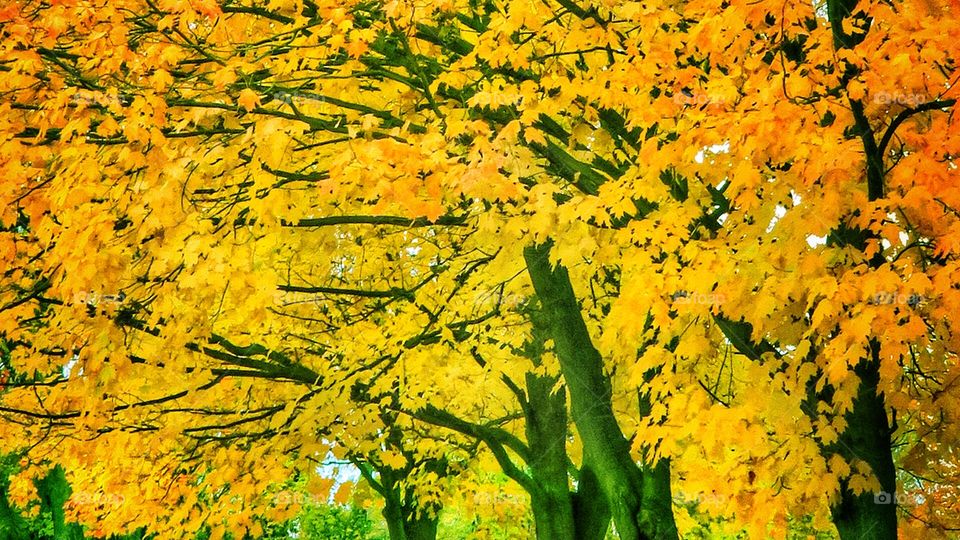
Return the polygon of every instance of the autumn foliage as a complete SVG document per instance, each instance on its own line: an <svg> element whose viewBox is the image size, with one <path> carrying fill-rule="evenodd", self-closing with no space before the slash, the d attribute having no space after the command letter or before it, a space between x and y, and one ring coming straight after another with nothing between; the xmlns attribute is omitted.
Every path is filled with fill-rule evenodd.
<svg viewBox="0 0 960 540"><path fill-rule="evenodd" d="M960 128L955 117L960 4L935 0L713 1L455 0L436 2L355 0L5 0L0 8L0 438L22 466L10 489L18 505L35 497L31 481L58 465L87 501L66 507L95 536L144 528L160 538L262 534L260 518L291 517L298 503L277 495L295 473L319 499L350 500L350 487L325 477L322 462L350 462L381 509L393 540L433 539L444 506L498 514L507 523L532 518L539 540L641 539L830 536L852 539L946 538L960 527L960 331L951 320L960 310Z"/></svg>

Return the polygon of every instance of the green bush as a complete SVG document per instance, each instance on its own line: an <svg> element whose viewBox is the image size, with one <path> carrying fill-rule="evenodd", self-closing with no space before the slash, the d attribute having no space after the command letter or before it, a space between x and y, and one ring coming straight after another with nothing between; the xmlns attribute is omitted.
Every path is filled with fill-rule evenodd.
<svg viewBox="0 0 960 540"><path fill-rule="evenodd" d="M371 534L373 527L373 522L365 510L355 507L346 507L334 505L318 505L305 508L298 518L300 537L309 540L371 540Z"/></svg>

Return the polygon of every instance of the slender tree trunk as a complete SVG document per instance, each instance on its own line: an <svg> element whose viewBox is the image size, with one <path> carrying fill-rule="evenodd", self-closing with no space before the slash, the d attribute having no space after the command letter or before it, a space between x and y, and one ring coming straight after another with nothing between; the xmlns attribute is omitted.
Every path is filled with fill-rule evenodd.
<svg viewBox="0 0 960 540"><path fill-rule="evenodd" d="M621 539L676 539L678 535L670 506L669 479L669 464L664 464L651 470L641 470L632 459L629 444L622 432L613 411L610 383L603 371L602 358L592 343L566 270L561 266L552 269L548 258L551 242L542 245L526 247L524 253L529 275L542 305L543 313L570 395L572 416L582 442L585 461L591 463L600 488L609 504L614 524Z"/></svg>
<svg viewBox="0 0 960 540"><path fill-rule="evenodd" d="M661 523L665 517L669 517L671 523L673 522L672 513L672 502L670 464L669 460L664 458L653 467L642 465L643 477L643 502L640 519L641 523L647 523L649 527L655 527L655 523ZM649 416L652 411L652 404L649 392L641 390L639 400L638 407L641 418ZM644 380L647 384L660 374L660 369L650 369L644 375ZM672 346L671 351L676 348Z"/></svg>

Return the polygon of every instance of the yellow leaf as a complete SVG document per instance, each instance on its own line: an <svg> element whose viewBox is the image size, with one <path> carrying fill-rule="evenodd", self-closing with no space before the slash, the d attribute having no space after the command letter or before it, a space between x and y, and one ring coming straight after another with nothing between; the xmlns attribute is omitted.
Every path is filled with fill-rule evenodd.
<svg viewBox="0 0 960 540"><path fill-rule="evenodd" d="M406 460L404 456L398 452L392 451L382 453L381 460L385 466L395 469L402 469L406 464Z"/></svg>
<svg viewBox="0 0 960 540"><path fill-rule="evenodd" d="M238 97L237 101L239 105L248 111L252 110L261 104L260 97L254 90L247 88L241 91Z"/></svg>
<svg viewBox="0 0 960 540"><path fill-rule="evenodd" d="M342 483L338 489L334 497L334 501L339 504L346 504L349 500L352 493L352 484L348 483Z"/></svg>
<svg viewBox="0 0 960 540"><path fill-rule="evenodd" d="M865 97L866 93L866 88L864 84L860 81L856 80L852 80L848 85L847 90L849 98L855 100L861 100Z"/></svg>

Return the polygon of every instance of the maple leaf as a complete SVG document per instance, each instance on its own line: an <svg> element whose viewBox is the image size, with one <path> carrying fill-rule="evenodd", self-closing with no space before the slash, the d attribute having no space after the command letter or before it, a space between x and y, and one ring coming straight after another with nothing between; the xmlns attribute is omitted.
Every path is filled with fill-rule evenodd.
<svg viewBox="0 0 960 540"><path fill-rule="evenodd" d="M261 105L261 99L257 92L249 88L242 89L238 96L237 101L238 105L248 111L252 110Z"/></svg>

